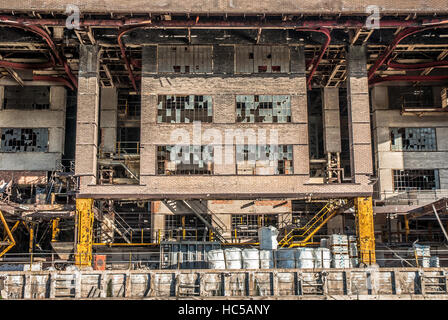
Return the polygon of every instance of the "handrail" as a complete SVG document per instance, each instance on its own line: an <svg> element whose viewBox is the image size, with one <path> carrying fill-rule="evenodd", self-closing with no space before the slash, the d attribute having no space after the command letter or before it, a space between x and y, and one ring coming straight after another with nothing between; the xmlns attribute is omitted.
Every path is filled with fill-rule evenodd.
<svg viewBox="0 0 448 320"><path fill-rule="evenodd" d="M308 226L313 220L317 219L317 218L325 209L325 215L329 208L330 203L328 203L317 213L303 226L298 228L294 228L280 240L279 245L283 243L285 241L290 238L289 236L295 232L301 230L302 230ZM313 224L314 226L314 223Z"/></svg>
<svg viewBox="0 0 448 320"><path fill-rule="evenodd" d="M321 210L310 219L305 226L298 228L293 229L286 235L278 243L281 247L285 247L287 245L291 245L292 240L296 238L305 238L299 241L302 244L306 243L324 224L336 214L341 205L346 204L346 201L338 202L333 201L329 201ZM305 230L300 234L294 234L294 232L300 230ZM315 227L317 223L321 223L316 227Z"/></svg>

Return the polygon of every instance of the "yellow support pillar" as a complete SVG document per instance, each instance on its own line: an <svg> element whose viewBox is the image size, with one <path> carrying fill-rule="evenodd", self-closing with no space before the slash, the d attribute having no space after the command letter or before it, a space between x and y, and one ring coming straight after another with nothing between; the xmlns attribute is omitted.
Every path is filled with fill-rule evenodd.
<svg viewBox="0 0 448 320"><path fill-rule="evenodd" d="M90 267L92 262L93 227L94 218L93 205L93 199L76 199L76 207L77 229L77 242L76 247L75 262L76 266L83 267Z"/></svg>
<svg viewBox="0 0 448 320"><path fill-rule="evenodd" d="M355 198L356 220L356 226L358 238L359 255L359 262L368 265L376 264L375 249L374 222L373 218L373 214L372 197L359 197Z"/></svg>
<svg viewBox="0 0 448 320"><path fill-rule="evenodd" d="M0 252L0 257L1 257L8 252L11 248L15 246L16 243L12 233L17 227L19 222L16 222L16 223L12 229L10 229L3 215L2 211L0 211L0 220L4 228L5 234L5 238L3 242L7 245L5 249L1 248L3 246L1 245L0 244L0 249L4 249Z"/></svg>
<svg viewBox="0 0 448 320"><path fill-rule="evenodd" d="M60 231L59 226L60 218L57 218L52 220L52 237L51 242L55 242L57 241L57 237Z"/></svg>

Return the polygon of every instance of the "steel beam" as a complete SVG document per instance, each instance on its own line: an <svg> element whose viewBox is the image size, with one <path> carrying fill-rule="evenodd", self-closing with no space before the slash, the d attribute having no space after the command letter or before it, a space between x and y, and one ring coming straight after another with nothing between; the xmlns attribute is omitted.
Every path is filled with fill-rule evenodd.
<svg viewBox="0 0 448 320"><path fill-rule="evenodd" d="M90 267L92 263L92 255L93 233L94 212L93 209L93 199L87 199L77 198L76 201L77 234L76 241L76 245L75 262L76 266L81 267Z"/></svg>
<svg viewBox="0 0 448 320"><path fill-rule="evenodd" d="M359 197L355 198L356 220L356 224L357 236L359 252L359 262L368 265L376 264L375 249L374 224L373 215L372 197Z"/></svg>

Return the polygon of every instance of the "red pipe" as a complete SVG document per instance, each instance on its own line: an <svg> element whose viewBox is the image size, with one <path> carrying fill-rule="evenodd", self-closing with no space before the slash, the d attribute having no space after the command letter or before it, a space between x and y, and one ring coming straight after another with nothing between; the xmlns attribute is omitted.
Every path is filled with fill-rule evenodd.
<svg viewBox="0 0 448 320"><path fill-rule="evenodd" d="M448 80L448 76L438 76L418 75L414 76L402 75L394 75L396 76L378 77L377 77L368 82L371 85L378 83L392 81L432 81L430 82Z"/></svg>
<svg viewBox="0 0 448 320"><path fill-rule="evenodd" d="M68 77L76 88L78 86L76 77L73 74L67 62L59 53L56 46L50 36L42 29L34 25L22 25L14 23L1 21L0 18L0 22L5 23L9 27L19 28L28 31L32 32L42 37L50 48L54 56L59 63L59 64L63 65L65 71Z"/></svg>
<svg viewBox="0 0 448 320"><path fill-rule="evenodd" d="M62 83L68 87L72 90L76 90L75 89L71 82L66 79L67 78L59 77L45 76L41 76L35 75L37 76L33 76L33 80L36 81L42 81L55 82Z"/></svg>
<svg viewBox="0 0 448 320"><path fill-rule="evenodd" d="M401 32L397 35L393 41L387 48L385 52L378 58L374 64L370 69L368 73L368 79L371 80L374 76L375 73L385 62L390 56L399 43L404 39L414 34L428 30L440 27L441 26L427 26L429 27L419 28L412 28L406 29Z"/></svg>
<svg viewBox="0 0 448 320"><path fill-rule="evenodd" d="M402 70L411 70L409 71L416 70L423 70L429 68L438 68L447 67L448 65L448 61L437 61L425 63L413 64L406 64L390 62L390 61L386 63L390 68Z"/></svg>
<svg viewBox="0 0 448 320"><path fill-rule="evenodd" d="M27 63L19 63L7 61L0 61L0 65L1 67L17 69L26 70L38 70L50 68L54 66L54 63L50 62L41 63L37 64Z"/></svg>
<svg viewBox="0 0 448 320"><path fill-rule="evenodd" d="M120 49L122 57L128 70L128 74L131 81L133 87L136 92L139 92L136 82L136 81L135 77L131 68L131 64L128 59L126 54L126 50L125 46L122 41L122 36L128 32L142 27L135 27L133 28L128 28L124 30L121 31L118 36L118 42Z"/></svg>
<svg viewBox="0 0 448 320"><path fill-rule="evenodd" d="M307 86L310 90L311 88L311 82L314 75L317 70L318 66L320 63L324 55L330 44L331 40L331 35L329 30L325 29L297 29L297 31L307 31L323 33L326 37L326 41L322 47L321 51L317 59L313 58L310 65L312 65L313 66L307 79Z"/></svg>

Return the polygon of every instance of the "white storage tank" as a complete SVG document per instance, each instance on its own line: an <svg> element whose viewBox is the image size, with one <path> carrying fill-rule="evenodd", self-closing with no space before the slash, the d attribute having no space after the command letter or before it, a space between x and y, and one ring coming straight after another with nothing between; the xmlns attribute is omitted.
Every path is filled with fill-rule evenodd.
<svg viewBox="0 0 448 320"><path fill-rule="evenodd" d="M331 266L331 254L330 249L326 248L316 248L314 252L314 256L315 260L314 259L315 267L318 268L330 268Z"/></svg>
<svg viewBox="0 0 448 320"><path fill-rule="evenodd" d="M260 268L263 269L272 269L274 268L274 264L273 251L271 250L260 250L259 252Z"/></svg>
<svg viewBox="0 0 448 320"><path fill-rule="evenodd" d="M299 268L314 268L314 249L312 248L299 248L297 249L296 250L296 267Z"/></svg>
<svg viewBox="0 0 448 320"><path fill-rule="evenodd" d="M260 250L276 250L278 246L277 238L278 236L278 231L275 227L271 226L267 227L263 227L258 230L258 236L260 245Z"/></svg>
<svg viewBox="0 0 448 320"><path fill-rule="evenodd" d="M242 256L243 268L246 269L259 269L260 267L260 259L259 250L255 248L247 248L243 250L242 251Z"/></svg>
<svg viewBox="0 0 448 320"><path fill-rule="evenodd" d="M207 256L209 264L209 268L212 269L224 269L226 268L224 256L224 253L222 249L217 249L213 250L210 250L207 254Z"/></svg>
<svg viewBox="0 0 448 320"><path fill-rule="evenodd" d="M242 250L239 248L229 248L224 250L224 255L226 263L226 268L229 269L242 269Z"/></svg>
<svg viewBox="0 0 448 320"><path fill-rule="evenodd" d="M291 269L296 267L295 256L296 249L280 249L276 251L276 254L277 268L289 268Z"/></svg>

